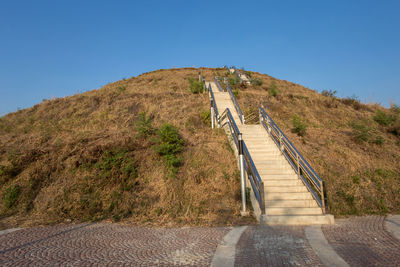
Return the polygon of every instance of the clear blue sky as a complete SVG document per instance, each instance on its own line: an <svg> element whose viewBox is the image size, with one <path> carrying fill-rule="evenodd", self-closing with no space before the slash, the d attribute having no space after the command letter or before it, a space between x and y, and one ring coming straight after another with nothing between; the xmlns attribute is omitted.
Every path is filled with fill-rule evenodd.
<svg viewBox="0 0 400 267"><path fill-rule="evenodd" d="M400 1L371 1L365 0L353 1L323 0L227 1L70 1L36 1L0 0L0 115L33 105L45 98L60 97L99 87L113 81L161 68L196 66L216 67L226 65L233 65L298 83L319 91L326 89L337 90L339 96L358 96L363 102L379 102L386 106L392 101L400 105Z"/></svg>

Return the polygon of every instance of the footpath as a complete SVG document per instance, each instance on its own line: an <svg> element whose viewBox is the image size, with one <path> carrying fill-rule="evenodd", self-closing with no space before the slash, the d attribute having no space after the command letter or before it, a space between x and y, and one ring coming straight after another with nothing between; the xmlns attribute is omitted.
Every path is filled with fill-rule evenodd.
<svg viewBox="0 0 400 267"><path fill-rule="evenodd" d="M86 266L90 265L103 266L268 266L400 266L400 215L384 217L380 216L356 217L348 219L337 219L334 225L286 226L253 225L236 227L205 227L159 228L134 227L115 224L96 223L90 224L70 224L35 228L0 231L0 266Z"/></svg>

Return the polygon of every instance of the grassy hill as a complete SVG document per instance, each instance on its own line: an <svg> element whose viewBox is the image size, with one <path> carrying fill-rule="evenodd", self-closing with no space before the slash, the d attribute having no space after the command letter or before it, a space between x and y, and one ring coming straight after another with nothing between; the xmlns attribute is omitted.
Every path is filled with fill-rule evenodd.
<svg viewBox="0 0 400 267"><path fill-rule="evenodd" d="M240 210L240 188L236 160L223 132L211 130L209 126L209 99L207 94L193 94L189 89L189 77L197 78L198 69L173 69L156 71L109 84L100 89L69 97L45 101L28 109L18 111L0 118L0 221L4 226L42 224L69 221L113 220L136 224L163 225L213 225L241 223ZM213 70L204 70L211 78Z"/></svg>
<svg viewBox="0 0 400 267"><path fill-rule="evenodd" d="M79 221L110 220L133 224L160 225L214 225L247 223L253 220L240 218L240 186L236 160L223 131L211 131L209 124L209 99L206 93L192 93L198 89L190 85L190 77L197 78L198 69L187 68L155 71L106 85L100 89L69 97L44 101L30 108L0 117L0 227ZM257 107L264 105L278 124L326 182L329 208L336 215L400 212L400 127L399 110L397 106L387 109L375 104L365 105L354 99L339 99L330 90L323 95L299 85L254 72L249 72L252 78L252 86L241 85L223 69L200 69L208 80L215 75L229 78L249 123L258 120Z"/></svg>
<svg viewBox="0 0 400 267"><path fill-rule="evenodd" d="M389 110L377 104L362 104L356 97L340 98L336 97L334 91L324 90L321 94L297 84L255 72L246 72L251 76L252 82L250 86L240 85L235 77L225 70L217 72L219 76L228 78L233 87L248 122L255 123L258 119L258 107L263 106L311 165L326 183L328 205L331 213L337 215L400 213L400 107L394 104Z"/></svg>

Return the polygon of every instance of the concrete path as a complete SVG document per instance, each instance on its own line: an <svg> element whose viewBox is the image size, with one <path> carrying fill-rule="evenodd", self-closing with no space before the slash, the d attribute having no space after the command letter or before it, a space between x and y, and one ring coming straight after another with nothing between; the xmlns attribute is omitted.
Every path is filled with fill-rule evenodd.
<svg viewBox="0 0 400 267"><path fill-rule="evenodd" d="M274 226L258 225L235 227L214 227L154 228L123 226L115 224L96 223L92 224L60 225L17 230L0 235L0 266L86 266L90 265L103 266L109 265L118 266L124 265L131 266L276 266L400 266L400 241L386 227L387 222L393 219L379 216L369 216L337 220L336 225L310 226Z"/></svg>
<svg viewBox="0 0 400 267"><path fill-rule="evenodd" d="M398 239L400 239L400 215L391 215L387 217L385 223L386 229L390 232Z"/></svg>

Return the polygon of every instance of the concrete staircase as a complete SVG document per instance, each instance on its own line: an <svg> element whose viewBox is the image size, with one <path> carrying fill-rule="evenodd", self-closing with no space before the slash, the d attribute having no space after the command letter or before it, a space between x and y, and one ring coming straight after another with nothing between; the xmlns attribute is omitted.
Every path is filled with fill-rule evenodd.
<svg viewBox="0 0 400 267"><path fill-rule="evenodd" d="M333 223L333 216L323 214L322 210L314 199L311 194L287 161L262 125L242 125L230 97L228 92L218 92L217 86L212 81L211 83L217 107L220 114L228 107L241 133L257 169L264 184L266 215L265 224L283 224L287 225L296 224L329 224ZM262 214L258 207L256 200L253 205L256 216L258 217Z"/></svg>

